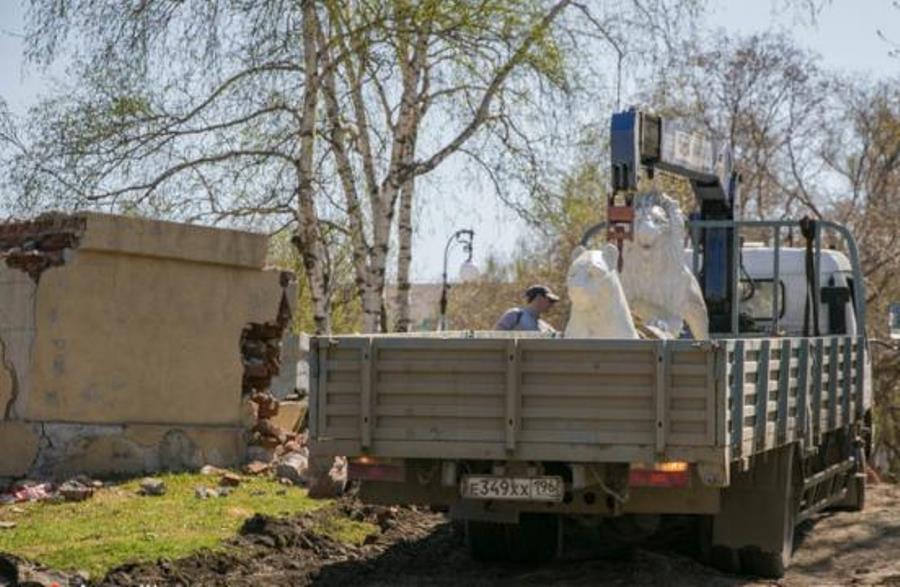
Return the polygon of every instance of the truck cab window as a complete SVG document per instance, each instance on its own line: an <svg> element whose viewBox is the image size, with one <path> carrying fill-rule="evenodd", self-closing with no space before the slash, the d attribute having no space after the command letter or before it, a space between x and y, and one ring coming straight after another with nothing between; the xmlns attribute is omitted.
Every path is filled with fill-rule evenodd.
<svg viewBox="0 0 900 587"><path fill-rule="evenodd" d="M755 278L751 284L748 280L741 280L742 304L742 312L748 315L751 319L762 321L772 321L772 314L775 282L771 279L763 279ZM779 280L779 318L783 318L785 314L786 302L785 298L786 292L784 282Z"/></svg>

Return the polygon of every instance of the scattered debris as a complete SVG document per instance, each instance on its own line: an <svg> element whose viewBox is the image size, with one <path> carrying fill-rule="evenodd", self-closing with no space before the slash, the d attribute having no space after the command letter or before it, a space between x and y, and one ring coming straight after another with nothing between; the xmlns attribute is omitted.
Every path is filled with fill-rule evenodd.
<svg viewBox="0 0 900 587"><path fill-rule="evenodd" d="M308 402L297 399L289 399L287 398L279 401L278 413L272 417L274 423L289 433L299 433L301 430L308 411Z"/></svg>
<svg viewBox="0 0 900 587"><path fill-rule="evenodd" d="M291 319L291 310L287 298L283 298L275 322L251 323L244 328L241 339L241 352L244 369L242 388L244 400L242 408L242 421L246 431L247 450L246 462L272 463L276 458L292 453L303 451L305 441L299 435L300 421L306 410L297 402L285 402L286 409L283 414L281 402L270 392L272 378L280 373L281 366L280 359L282 339ZM286 272L281 278L288 281L292 276ZM257 470L262 472L262 467L255 466Z"/></svg>
<svg viewBox="0 0 900 587"><path fill-rule="evenodd" d="M279 413L279 401L272 395L268 392L262 392L256 391L251 396L251 401L257 405L257 418L265 420L271 419Z"/></svg>
<svg viewBox="0 0 900 587"><path fill-rule="evenodd" d="M241 481L241 477L234 473L230 472L226 472L222 474L219 483L220 487L236 487L240 485Z"/></svg>
<svg viewBox="0 0 900 587"><path fill-rule="evenodd" d="M15 483L10 493L0 495L0 505L7 505L15 503L34 501L42 501L50 499L53 495L52 486L50 483L37 483L33 481L26 480Z"/></svg>
<svg viewBox="0 0 900 587"><path fill-rule="evenodd" d="M195 497L199 499L205 499L219 497L227 497L232 494L233 488L229 487L212 488L204 486L199 486L195 488Z"/></svg>
<svg viewBox="0 0 900 587"><path fill-rule="evenodd" d="M259 419L253 430L258 436L255 440L262 446L274 449L280 445L285 444L289 439L287 433L268 419Z"/></svg>
<svg viewBox="0 0 900 587"><path fill-rule="evenodd" d="M95 489L91 483L86 484L81 481L76 479L65 481L58 489L59 495L67 502L77 502L84 501L90 498L94 495Z"/></svg>
<svg viewBox="0 0 900 587"><path fill-rule="evenodd" d="M309 487L311 497L335 497L343 494L347 481L347 462L342 458L323 460L318 467L311 468L308 446L308 434L302 430L308 415L308 405L298 396L279 401L271 392L272 378L280 373L281 340L291 317L289 304L283 299L276 322L249 324L242 333L241 344L242 361L244 366L242 420L246 433L247 446L244 471L249 474L258 475L272 472L281 483Z"/></svg>
<svg viewBox="0 0 900 587"><path fill-rule="evenodd" d="M296 485L307 485L309 464L307 457L300 453L289 453L282 458L277 464L275 468L275 475L282 479L287 479L292 483Z"/></svg>
<svg viewBox="0 0 900 587"><path fill-rule="evenodd" d="M313 472L308 494L310 498L325 499L338 497L343 494L347 484L347 462L345 457L336 457L331 464L331 468L327 470L327 474L320 474L324 467L320 466L313 467ZM324 462L327 467L327 460Z"/></svg>
<svg viewBox="0 0 900 587"><path fill-rule="evenodd" d="M272 465L270 463L261 461L253 461L244 466L244 470L247 474L252 475L260 475L268 472L272 469Z"/></svg>
<svg viewBox="0 0 900 587"><path fill-rule="evenodd" d="M254 462L254 461L266 463L270 463L275 457L275 451L256 445L252 445L247 447L245 455L245 460L248 462Z"/></svg>
<svg viewBox="0 0 900 587"><path fill-rule="evenodd" d="M7 521L0 521L0 530L4 530L13 529L17 526L17 522Z"/></svg>
<svg viewBox="0 0 900 587"><path fill-rule="evenodd" d="M225 469L220 468L212 465L205 465L199 470L202 475L214 476L215 475L224 475L230 472Z"/></svg>
<svg viewBox="0 0 900 587"><path fill-rule="evenodd" d="M64 502L79 502L91 498L97 489L103 486L102 482L93 480L83 475L79 475L64 482L57 487L48 482L38 482L31 480L20 480L13 484L9 493L0 494L0 506L24 502L32 502L43 501L59 503Z"/></svg>
<svg viewBox="0 0 900 587"><path fill-rule="evenodd" d="M165 494L167 489L165 482L163 480L156 478L145 478L141 481L139 493L142 495L151 496L160 496Z"/></svg>
<svg viewBox="0 0 900 587"><path fill-rule="evenodd" d="M9 554L0 554L0 585L41 586L48 586L55 585L59 586L68 585L74 587L79 587L86 585L87 579L77 574L68 576L62 572L50 570L37 563L27 561Z"/></svg>

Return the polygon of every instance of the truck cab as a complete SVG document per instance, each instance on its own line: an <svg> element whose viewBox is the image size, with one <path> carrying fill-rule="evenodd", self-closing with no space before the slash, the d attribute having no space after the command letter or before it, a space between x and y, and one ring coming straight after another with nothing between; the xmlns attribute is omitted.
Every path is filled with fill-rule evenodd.
<svg viewBox="0 0 900 587"><path fill-rule="evenodd" d="M740 312L744 326L742 332L774 333L784 336L803 336L807 294L806 250L799 247L780 247L778 251L762 242L745 242L741 248L740 299ZM851 262L843 252L825 248L821 252L819 288L823 311L819 316L819 333L855 335L859 333L855 312L855 298L854 277ZM779 273L776 290L774 259L777 253L779 257ZM685 250L685 262L690 266L693 261L693 249Z"/></svg>

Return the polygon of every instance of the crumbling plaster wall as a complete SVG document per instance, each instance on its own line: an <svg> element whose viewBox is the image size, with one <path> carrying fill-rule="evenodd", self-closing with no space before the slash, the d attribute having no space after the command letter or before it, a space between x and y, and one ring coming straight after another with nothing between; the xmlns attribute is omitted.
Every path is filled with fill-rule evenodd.
<svg viewBox="0 0 900 587"><path fill-rule="evenodd" d="M28 256L26 265L40 270L25 271L21 261L0 263L0 476L129 473L237 462L242 453L241 398L243 367L239 349L241 332L248 323L275 321L282 300L294 301L293 286L280 271L264 269L268 240L265 235L98 214L79 214L83 226L72 245L45 267ZM18 258L25 254L6 243L6 249Z"/></svg>

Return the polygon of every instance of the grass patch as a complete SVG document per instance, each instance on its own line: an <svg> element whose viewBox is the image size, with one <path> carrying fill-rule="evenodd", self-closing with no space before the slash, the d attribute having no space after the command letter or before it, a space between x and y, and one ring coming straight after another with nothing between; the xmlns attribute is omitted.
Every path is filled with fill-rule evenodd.
<svg viewBox="0 0 900 587"><path fill-rule="evenodd" d="M222 540L234 535L244 520L256 513L275 516L296 514L318 508L329 503L309 499L304 489L283 486L267 478L247 477L229 497L198 500L193 492L198 485L215 486L219 477L194 474L161 475L167 486L167 494L158 497L137 495L139 479L97 491L92 499L79 503L28 503L0 508L0 519L17 523L14 529L0 531L0 550L21 556L60 570L90 572L92 577L102 576L110 569L125 562L152 561L161 557L180 558L202 548L220 549ZM335 520L321 530L335 539L359 543L370 529L349 520Z"/></svg>
<svg viewBox="0 0 900 587"><path fill-rule="evenodd" d="M335 515L334 517L330 515L317 523L312 529L313 532L327 536L339 542L361 546L364 542L367 536L378 532L378 527L373 524L366 522L359 522Z"/></svg>

